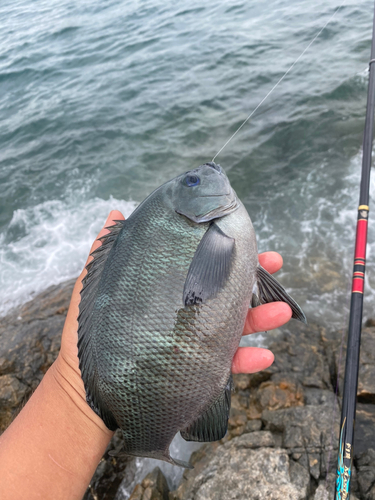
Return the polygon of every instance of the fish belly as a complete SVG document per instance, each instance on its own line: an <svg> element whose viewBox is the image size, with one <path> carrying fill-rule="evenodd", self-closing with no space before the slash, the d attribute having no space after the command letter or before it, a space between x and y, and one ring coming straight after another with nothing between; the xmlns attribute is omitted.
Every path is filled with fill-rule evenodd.
<svg viewBox="0 0 375 500"><path fill-rule="evenodd" d="M134 221L134 231L130 225L119 237L101 281L92 323L97 371L101 398L123 431L126 453L142 456L168 455L169 445L176 433L196 420L224 390L228 381L232 359L239 343L251 298L257 260L256 246L250 219L241 209L215 222L229 236L235 238L235 254L229 279L217 296L200 305L184 306L182 299L187 272L199 242L209 224L191 224L177 214L161 223L163 214L154 212L155 224L149 216Z"/></svg>

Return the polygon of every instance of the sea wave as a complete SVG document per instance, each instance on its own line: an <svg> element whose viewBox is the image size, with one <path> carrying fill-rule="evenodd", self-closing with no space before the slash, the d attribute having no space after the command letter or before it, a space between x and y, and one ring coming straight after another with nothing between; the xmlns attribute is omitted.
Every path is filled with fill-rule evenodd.
<svg viewBox="0 0 375 500"><path fill-rule="evenodd" d="M2 271L0 281L0 315L4 315L10 309L29 300L36 294L53 285L77 276L80 272L85 262L91 245L104 223L110 211L114 209L120 210L127 218L136 206L137 202L119 200L112 197L106 200L97 197L87 200L82 197L82 190L71 193L65 200L51 200L26 209L19 209L15 211L6 231L0 234L0 262Z"/></svg>

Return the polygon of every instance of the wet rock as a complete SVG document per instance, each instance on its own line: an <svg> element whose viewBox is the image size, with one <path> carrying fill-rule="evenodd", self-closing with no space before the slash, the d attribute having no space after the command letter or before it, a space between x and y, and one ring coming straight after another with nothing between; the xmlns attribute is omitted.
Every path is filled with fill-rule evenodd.
<svg viewBox="0 0 375 500"><path fill-rule="evenodd" d="M358 403L357 406L356 418L355 435L355 449L354 447L355 458L363 453L368 451L371 448L375 450L375 405L369 404L364 404Z"/></svg>
<svg viewBox="0 0 375 500"><path fill-rule="evenodd" d="M327 362L324 344L321 341L321 328L316 325L306 325L298 323L294 323L285 327L282 337L277 341L270 345L270 349L275 353L275 362L270 368L272 375L277 374L285 374L285 377L290 380L292 374L301 386L332 390L330 369Z"/></svg>
<svg viewBox="0 0 375 500"><path fill-rule="evenodd" d="M360 363L358 382L358 389L357 393L358 397L358 401L362 403L375 404L375 328L363 328L361 336ZM341 354L341 338L336 342L333 343L333 358L335 374L336 378L338 373L340 373L339 393L342 395L344 384L344 371L346 355L346 347L347 337L345 334Z"/></svg>
<svg viewBox="0 0 375 500"><path fill-rule="evenodd" d="M51 287L37 297L20 308L12 311L6 317L0 318L0 432L5 429L19 408L37 386L45 373L56 358L59 351L61 334L74 284L74 279L63 284Z"/></svg>
<svg viewBox="0 0 375 500"><path fill-rule="evenodd" d="M374 466L375 460L375 449L369 448L366 450L359 454L356 454L355 464L358 472L358 486L362 497L368 499L372 498L375 491L375 470Z"/></svg>
<svg viewBox="0 0 375 500"><path fill-rule="evenodd" d="M0 432L6 428L39 383L45 373L56 358L59 352L61 335L75 280L71 280L65 283L51 287L35 298L18 309L11 311L6 317L0 318ZM92 479L89 487L84 497L85 500L112 500L124 475L129 459L125 457L118 458L108 456L108 451L122 448L122 440L121 433L117 432L111 441Z"/></svg>
<svg viewBox="0 0 375 500"><path fill-rule="evenodd" d="M166 479L160 469L157 466L153 471L146 476L142 483L137 485L130 496L129 500L168 500L169 496L169 490Z"/></svg>
<svg viewBox="0 0 375 500"><path fill-rule="evenodd" d="M1 376L0 377L0 430L5 429L11 421L14 414L17 410L24 399L25 401L26 395L30 392L29 386L21 382L17 377L12 374L6 374Z"/></svg>
<svg viewBox="0 0 375 500"><path fill-rule="evenodd" d="M375 404L375 328L366 328L362 330L361 340L360 363L360 372L358 382L358 402Z"/></svg>
<svg viewBox="0 0 375 500"><path fill-rule="evenodd" d="M206 444L191 457L195 470L186 470L177 490L169 493L163 476L156 469L133 490L131 500L176 500L277 498L316 500L333 497L335 478L340 411L334 390L336 382L342 333L328 331L317 325L303 325L291 323L283 331L270 335L272 349L275 354L275 362L269 369L257 374L235 376L228 435L220 442ZM19 309L0 319L0 431L4 428L38 384L58 353L61 333L74 280L50 289ZM375 327L369 326L363 329L352 479L351 499L375 500L375 351ZM98 467L85 495L84 500L108 500L116 498L122 478L130 485L134 479L136 460L109 456L108 451L122 449L122 433L116 433ZM341 360L342 368L345 363L345 352Z"/></svg>
<svg viewBox="0 0 375 500"><path fill-rule="evenodd" d="M125 476L128 465L132 460L133 458L121 455L115 457L109 455L110 450L118 453L123 447L123 438L120 430L117 430L107 448L99 464L82 500L110 500L114 499L117 491L122 481Z"/></svg>

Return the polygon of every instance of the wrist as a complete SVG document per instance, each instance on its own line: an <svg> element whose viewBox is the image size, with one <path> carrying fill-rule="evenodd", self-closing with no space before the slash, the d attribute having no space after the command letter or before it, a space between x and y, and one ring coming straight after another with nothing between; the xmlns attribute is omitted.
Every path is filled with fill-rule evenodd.
<svg viewBox="0 0 375 500"><path fill-rule="evenodd" d="M87 431L93 436L96 435L100 441L109 441L114 433L108 429L101 418L91 409L86 400L86 393L79 369L76 365L66 358L60 353L58 357L50 368L45 377L48 389L54 392L61 399L62 403L69 411L72 418L83 427L87 427Z"/></svg>
<svg viewBox="0 0 375 500"><path fill-rule="evenodd" d="M79 372L65 366L62 358L58 358L45 375L40 384L18 416L0 438L0 498L7 500L18 498L27 498L31 500L39 498L50 498L56 500L77 500L81 499L110 440L113 433L107 429L104 423L91 409L85 400L85 392Z"/></svg>

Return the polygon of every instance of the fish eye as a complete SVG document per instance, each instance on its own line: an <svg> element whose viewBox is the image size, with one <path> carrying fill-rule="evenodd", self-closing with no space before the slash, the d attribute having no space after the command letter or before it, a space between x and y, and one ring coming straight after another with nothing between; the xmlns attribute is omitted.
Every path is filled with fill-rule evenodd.
<svg viewBox="0 0 375 500"><path fill-rule="evenodd" d="M187 175L184 180L184 182L186 186L191 187L196 186L200 184L200 179L198 176L194 175Z"/></svg>

